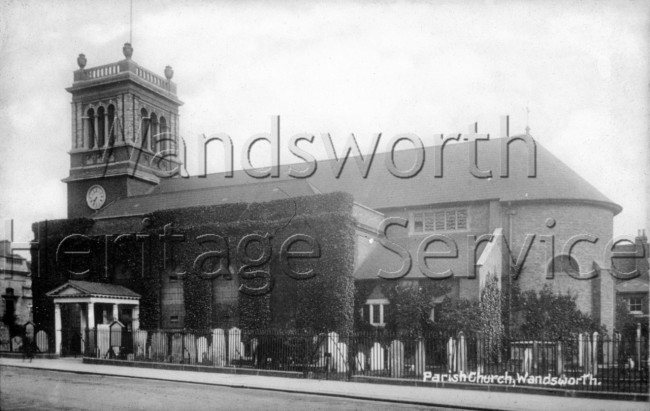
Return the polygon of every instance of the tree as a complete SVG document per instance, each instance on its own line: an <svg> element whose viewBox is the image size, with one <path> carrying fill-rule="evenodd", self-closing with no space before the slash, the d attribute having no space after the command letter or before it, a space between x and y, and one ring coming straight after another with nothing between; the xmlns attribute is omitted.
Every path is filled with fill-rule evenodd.
<svg viewBox="0 0 650 411"><path fill-rule="evenodd" d="M398 332L405 332L419 334L433 330L434 324L431 319L431 314L434 307L434 299L444 295L449 291L449 287L444 284L427 281L415 281L404 283L389 283L383 285L382 291L390 301L389 312L386 321L386 327L389 331Z"/></svg>
<svg viewBox="0 0 650 411"><path fill-rule="evenodd" d="M615 329L620 332L623 339L634 339L636 335L638 324L641 324L641 329L642 335L647 336L648 334L648 319L640 318L630 313L628 306L624 299L619 299L616 306Z"/></svg>
<svg viewBox="0 0 650 411"><path fill-rule="evenodd" d="M581 332L605 332L604 327L599 326L592 318L578 309L576 302L577 295L565 294L556 294L550 285L546 285L538 292L530 290L513 295L512 308L513 317L515 317L514 332L526 338L537 339L554 339L575 334Z"/></svg>

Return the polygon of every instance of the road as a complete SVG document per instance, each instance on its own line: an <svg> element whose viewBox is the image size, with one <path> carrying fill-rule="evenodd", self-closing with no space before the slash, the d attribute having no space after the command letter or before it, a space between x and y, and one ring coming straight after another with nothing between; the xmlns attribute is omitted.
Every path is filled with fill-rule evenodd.
<svg viewBox="0 0 650 411"><path fill-rule="evenodd" d="M314 395L307 395L241 388L236 388L119 377L87 375L64 372L39 370L2 366L0 370L0 409L6 410L194 410L374 410L428 410L432 408L382 402L356 400Z"/></svg>

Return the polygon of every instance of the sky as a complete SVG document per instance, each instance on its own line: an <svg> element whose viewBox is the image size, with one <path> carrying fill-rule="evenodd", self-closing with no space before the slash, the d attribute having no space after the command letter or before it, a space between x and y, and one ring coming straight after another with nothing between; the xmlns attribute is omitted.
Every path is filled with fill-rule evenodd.
<svg viewBox="0 0 650 411"><path fill-rule="evenodd" d="M131 26L129 0L95 1L0 0L0 219L14 219L14 241L32 240L31 224L39 220L66 218L66 185L60 181L68 175L71 138L71 96L64 88L71 86L78 53L85 53L89 68L123 59L122 44L132 39L135 62L163 76L164 67L171 64L181 101L180 134L188 144L188 171L198 171L196 140L198 135L225 132L233 138L237 162L242 145L253 134L269 131L271 116L280 115L283 141L298 132L331 133L336 147L342 148L348 135L353 132L365 152L372 136L380 131L385 137L380 152L393 134L409 132L416 134L429 146L437 133L465 133L470 123L478 122L479 132L498 137L500 116L509 114L512 133L522 133L528 123L535 139L624 209L614 220L614 235L635 235L638 229L650 229L650 134L649 117L650 6L644 1L478 1L448 2L388 1L366 2L150 1L134 0ZM325 149L318 137L309 151L324 159ZM283 146L282 162L298 162ZM264 146L253 150L253 159L264 157ZM0 226L0 237L8 238L7 230Z"/></svg>

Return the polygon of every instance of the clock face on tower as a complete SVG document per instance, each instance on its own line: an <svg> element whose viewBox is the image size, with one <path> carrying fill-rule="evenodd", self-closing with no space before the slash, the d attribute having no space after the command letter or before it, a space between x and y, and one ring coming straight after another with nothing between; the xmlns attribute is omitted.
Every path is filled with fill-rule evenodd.
<svg viewBox="0 0 650 411"><path fill-rule="evenodd" d="M91 209L96 210L100 209L104 205L106 198L106 193L103 187L99 185L94 185L89 188L87 192L86 199L88 205Z"/></svg>

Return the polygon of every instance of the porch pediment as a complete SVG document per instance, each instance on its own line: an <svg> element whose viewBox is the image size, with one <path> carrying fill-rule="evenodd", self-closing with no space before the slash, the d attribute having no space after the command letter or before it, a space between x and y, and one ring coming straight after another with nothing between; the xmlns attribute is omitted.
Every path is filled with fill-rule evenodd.
<svg viewBox="0 0 650 411"><path fill-rule="evenodd" d="M127 300L140 300L140 295L123 286L119 285L104 283L71 280L45 294L52 299L67 298L105 298Z"/></svg>

